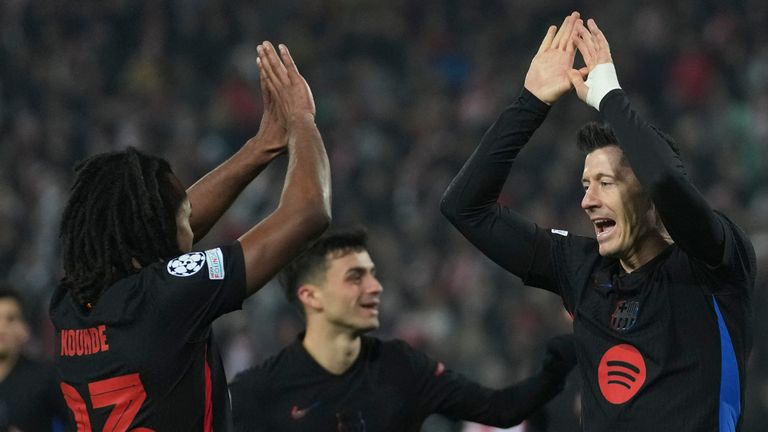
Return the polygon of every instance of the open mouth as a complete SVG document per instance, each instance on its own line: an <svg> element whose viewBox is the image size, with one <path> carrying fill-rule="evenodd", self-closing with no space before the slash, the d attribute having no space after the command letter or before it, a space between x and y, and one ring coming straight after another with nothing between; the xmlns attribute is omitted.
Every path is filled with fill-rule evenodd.
<svg viewBox="0 0 768 432"><path fill-rule="evenodd" d="M593 223L595 227L595 231L598 238L606 235L611 233L615 229L616 223L614 220L606 218L601 218L599 219L594 219Z"/></svg>
<svg viewBox="0 0 768 432"><path fill-rule="evenodd" d="M372 312L378 313L379 303L377 302L371 302L367 303L363 303L359 306L364 309L368 310Z"/></svg>

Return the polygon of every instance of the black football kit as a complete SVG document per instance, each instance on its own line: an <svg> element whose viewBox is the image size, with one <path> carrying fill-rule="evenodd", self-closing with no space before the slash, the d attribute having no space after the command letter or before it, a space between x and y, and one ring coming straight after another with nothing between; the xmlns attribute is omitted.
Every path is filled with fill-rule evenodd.
<svg viewBox="0 0 768 432"><path fill-rule="evenodd" d="M568 372L574 364L547 356L540 373L517 384L500 390L493 390L472 382L400 341L382 341L374 337L362 336L361 351L352 366L342 374L335 376L320 366L305 349L300 338L263 364L238 375L230 385L235 430L245 432L353 432L417 432L429 414L437 413L453 418L506 427L518 424L562 390Z"/></svg>
<svg viewBox="0 0 768 432"><path fill-rule="evenodd" d="M574 319L579 368L582 378L583 429L587 431L658 432L738 431L742 420L746 363L751 345L751 297L756 273L754 249L745 234L731 220L711 209L687 178L679 159L659 133L632 110L622 89L609 92L600 103L600 114L612 127L624 153L644 189L649 193L674 243L636 271L627 274L616 258L600 257L595 238L576 236L559 229L542 229L497 201L517 155L546 117L549 107L526 90L501 114L447 190L442 201L442 211L472 243L501 266L523 279L526 284L558 293Z"/></svg>
<svg viewBox="0 0 768 432"><path fill-rule="evenodd" d="M70 417L59 389L58 378L52 365L42 363L20 356L10 372L0 383L0 431L6 431L12 426L19 430L27 432L38 431L51 431L58 427L63 426L65 421Z"/></svg>
<svg viewBox="0 0 768 432"><path fill-rule="evenodd" d="M219 352L212 335L211 324L217 317L240 308L246 292L243 253L238 242L232 245L199 252L191 252L165 262L158 262L118 281L104 291L90 311L76 303L67 291L59 287L51 300L50 315L56 330L56 365L62 380L61 389L80 432L101 431L153 431L206 432L231 430L231 421L226 382Z"/></svg>

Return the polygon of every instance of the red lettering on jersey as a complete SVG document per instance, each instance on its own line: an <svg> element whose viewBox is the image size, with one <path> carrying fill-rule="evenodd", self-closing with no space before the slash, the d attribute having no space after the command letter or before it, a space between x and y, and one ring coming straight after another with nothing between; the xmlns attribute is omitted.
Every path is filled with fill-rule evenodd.
<svg viewBox="0 0 768 432"><path fill-rule="evenodd" d="M64 329L60 331L60 339L61 343L60 356L79 356L95 354L99 352L105 352L109 350L109 346L105 335L106 325L98 325L100 326L83 329Z"/></svg>

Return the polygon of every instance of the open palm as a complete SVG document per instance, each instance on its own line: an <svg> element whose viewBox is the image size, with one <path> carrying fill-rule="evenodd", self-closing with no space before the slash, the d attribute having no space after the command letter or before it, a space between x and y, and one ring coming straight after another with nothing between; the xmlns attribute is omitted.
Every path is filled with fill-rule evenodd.
<svg viewBox="0 0 768 432"><path fill-rule="evenodd" d="M525 79L525 88L542 101L548 104L553 103L573 87L567 73L572 69L576 51L574 42L571 34L580 20L578 12L574 12L566 18L559 29L555 26L550 26L537 53L532 61Z"/></svg>

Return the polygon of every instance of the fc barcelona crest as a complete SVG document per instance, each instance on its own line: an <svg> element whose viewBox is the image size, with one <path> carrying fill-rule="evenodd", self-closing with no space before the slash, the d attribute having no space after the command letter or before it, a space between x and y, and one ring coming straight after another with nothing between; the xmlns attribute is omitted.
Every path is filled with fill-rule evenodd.
<svg viewBox="0 0 768 432"><path fill-rule="evenodd" d="M613 313L611 316L611 327L615 330L621 332L625 332L633 328L637 321L640 306L638 299L632 299L628 300L619 300Z"/></svg>

